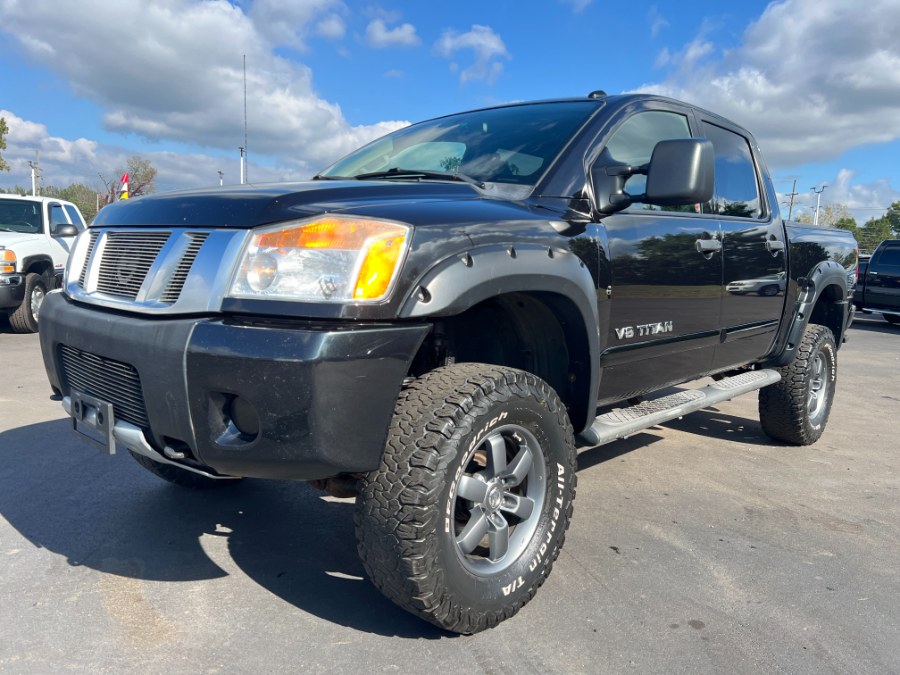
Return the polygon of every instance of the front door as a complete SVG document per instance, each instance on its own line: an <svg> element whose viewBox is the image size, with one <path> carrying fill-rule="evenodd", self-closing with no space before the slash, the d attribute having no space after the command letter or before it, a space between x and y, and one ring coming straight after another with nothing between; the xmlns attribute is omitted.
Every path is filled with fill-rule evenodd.
<svg viewBox="0 0 900 675"><path fill-rule="evenodd" d="M716 248L719 243L718 220L700 215L700 205L662 208L634 202L628 209L603 219L608 236L608 254L612 271L609 319L605 349L602 355L601 403L619 400L680 381L710 369L720 330L720 300L722 285L722 255ZM672 107L664 110L645 109L632 114L620 122L608 137L593 170L598 171L617 164L639 166L648 163L656 143L662 140L692 137L689 112ZM625 185L626 192L636 196L644 192L645 175L633 175Z"/></svg>

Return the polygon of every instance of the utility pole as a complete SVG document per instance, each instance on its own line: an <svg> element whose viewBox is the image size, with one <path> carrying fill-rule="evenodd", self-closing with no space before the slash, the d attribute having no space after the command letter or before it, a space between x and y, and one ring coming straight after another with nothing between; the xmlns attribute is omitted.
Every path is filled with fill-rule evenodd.
<svg viewBox="0 0 900 675"><path fill-rule="evenodd" d="M41 172L39 160L39 150L35 152L35 161L29 161L28 163L31 169L32 187L32 196L37 196L39 191L39 183L41 176Z"/></svg>
<svg viewBox="0 0 900 675"><path fill-rule="evenodd" d="M827 186L828 185L823 183L819 189L814 188L816 187L809 188L817 195L817 199L815 212L814 219L814 226L818 225L819 210L822 191L823 193Z"/></svg>
<svg viewBox="0 0 900 675"><path fill-rule="evenodd" d="M245 149L243 146L239 146L240 156L240 184L245 184Z"/></svg>
<svg viewBox="0 0 900 675"><path fill-rule="evenodd" d="M216 173L218 173L220 183L219 184L221 187L223 184L224 172L220 170Z"/></svg>
<svg viewBox="0 0 900 675"><path fill-rule="evenodd" d="M246 53L243 56L243 87L244 119L244 143L242 153L242 171L243 169L241 184L245 183L247 179L247 159L246 159L248 151L247 134L247 91L246 68Z"/></svg>
<svg viewBox="0 0 900 675"><path fill-rule="evenodd" d="M796 191L796 185L797 179L795 178L793 182L792 192L787 195L790 199L789 206L789 210L788 221L791 221L792 210L794 199L798 194Z"/></svg>

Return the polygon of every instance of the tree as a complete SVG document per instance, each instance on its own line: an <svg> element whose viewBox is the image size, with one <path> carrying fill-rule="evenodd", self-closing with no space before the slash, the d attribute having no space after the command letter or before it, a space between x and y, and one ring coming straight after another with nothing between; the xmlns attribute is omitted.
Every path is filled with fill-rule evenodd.
<svg viewBox="0 0 900 675"><path fill-rule="evenodd" d="M74 183L67 187L61 188L54 186L45 186L42 190L42 196L53 197L73 202L80 210L86 222L91 222L96 215L97 211L97 194L96 190L82 183Z"/></svg>
<svg viewBox="0 0 900 675"><path fill-rule="evenodd" d="M0 117L0 151L4 150L7 148L5 137L8 133L8 127L5 118ZM10 168L7 162L3 158L0 154L0 170L5 170L9 172Z"/></svg>
<svg viewBox="0 0 900 675"><path fill-rule="evenodd" d="M821 226L834 227L844 227L851 222L855 225L855 220L846 205L841 203L833 203L821 206L819 210L818 224ZM804 213L798 216L797 221L806 224L812 224L814 220L814 211L809 213ZM839 222L844 224L838 225Z"/></svg>
<svg viewBox="0 0 900 675"><path fill-rule="evenodd" d="M119 198L120 177L127 172L129 179L129 197L135 197L153 192L155 188L154 181L157 171L150 161L134 154L128 160L125 168L117 169L113 179L109 180L101 175L101 179L104 182L106 193L101 199L101 206L114 202Z"/></svg>
<svg viewBox="0 0 900 675"><path fill-rule="evenodd" d="M900 237L900 201L894 201L887 210L885 216L887 219L893 232L893 236Z"/></svg>
<svg viewBox="0 0 900 675"><path fill-rule="evenodd" d="M871 218L865 223L856 236L861 251L871 253L877 247L880 242L893 236L891 225L887 215L877 218Z"/></svg>

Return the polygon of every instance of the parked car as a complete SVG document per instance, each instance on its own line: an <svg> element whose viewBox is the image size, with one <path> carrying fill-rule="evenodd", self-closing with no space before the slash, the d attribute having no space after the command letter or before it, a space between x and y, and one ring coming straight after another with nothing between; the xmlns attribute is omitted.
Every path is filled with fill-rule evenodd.
<svg viewBox="0 0 900 675"><path fill-rule="evenodd" d="M506 105L444 117L403 128L349 155L308 182L160 194L107 206L75 246L62 292L49 294L40 337L50 382L78 429L112 452L125 446L142 466L168 482L205 489L245 476L312 480L336 494L357 494L356 529L363 564L374 584L401 607L450 631L474 633L512 616L535 595L557 558L572 514L576 483L576 433L590 446L605 443L746 392L758 391L761 426L771 437L794 444L813 444L825 428L836 386L837 356L851 314L847 276L856 269L856 241L846 232L785 224L756 142L747 131L722 117L678 101L648 95L600 96ZM746 300L723 292L727 280L782 276L786 295ZM672 394L664 388L711 375L715 383ZM622 407L597 416L598 404Z"/></svg>
<svg viewBox="0 0 900 675"><path fill-rule="evenodd" d="M885 319L892 324L900 323L900 240L884 240L876 249L868 260L860 263L858 280L853 295L853 302L857 309L865 312L880 311Z"/></svg>
<svg viewBox="0 0 900 675"><path fill-rule="evenodd" d="M750 293L755 293L762 296L772 296L783 293L786 287L786 275L783 271L775 274L755 279L748 279L733 281L727 284L726 289L728 292L736 295L742 295Z"/></svg>
<svg viewBox="0 0 900 675"><path fill-rule="evenodd" d="M46 293L59 286L67 259L76 235L85 229L85 222L77 206L70 202L54 198L0 194L0 310L8 314L11 327L17 332L37 332L40 311Z"/></svg>

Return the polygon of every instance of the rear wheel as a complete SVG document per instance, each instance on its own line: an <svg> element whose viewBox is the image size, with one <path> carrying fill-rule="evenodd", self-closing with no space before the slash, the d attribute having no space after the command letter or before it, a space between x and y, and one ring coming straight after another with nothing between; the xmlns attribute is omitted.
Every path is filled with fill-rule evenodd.
<svg viewBox="0 0 900 675"><path fill-rule="evenodd" d="M761 389L759 395L760 422L765 433L775 439L798 445L812 444L821 436L827 423L835 391L837 368L835 341L831 330L822 325L810 324L806 328L794 360L788 365L780 369L782 379L777 383Z"/></svg>
<svg viewBox="0 0 900 675"><path fill-rule="evenodd" d="M461 364L435 370L412 383L399 397L381 467L363 478L355 516L359 551L369 577L384 594L401 607L447 630L464 633L479 632L513 615L532 598L549 573L561 547L571 516L576 483L574 437L565 409L550 386L530 374L513 369L481 364Z"/></svg>
<svg viewBox="0 0 900 675"><path fill-rule="evenodd" d="M238 482L239 478L229 478L217 479L204 476L170 464L159 462L133 451L129 450L132 457L143 467L160 478L176 485L196 490L205 490L218 488L233 484Z"/></svg>
<svg viewBox="0 0 900 675"><path fill-rule="evenodd" d="M44 276L34 273L27 273L25 283L25 293L21 305L9 315L10 324L13 330L18 333L33 333L38 331L38 319L40 310L47 291L48 285Z"/></svg>

